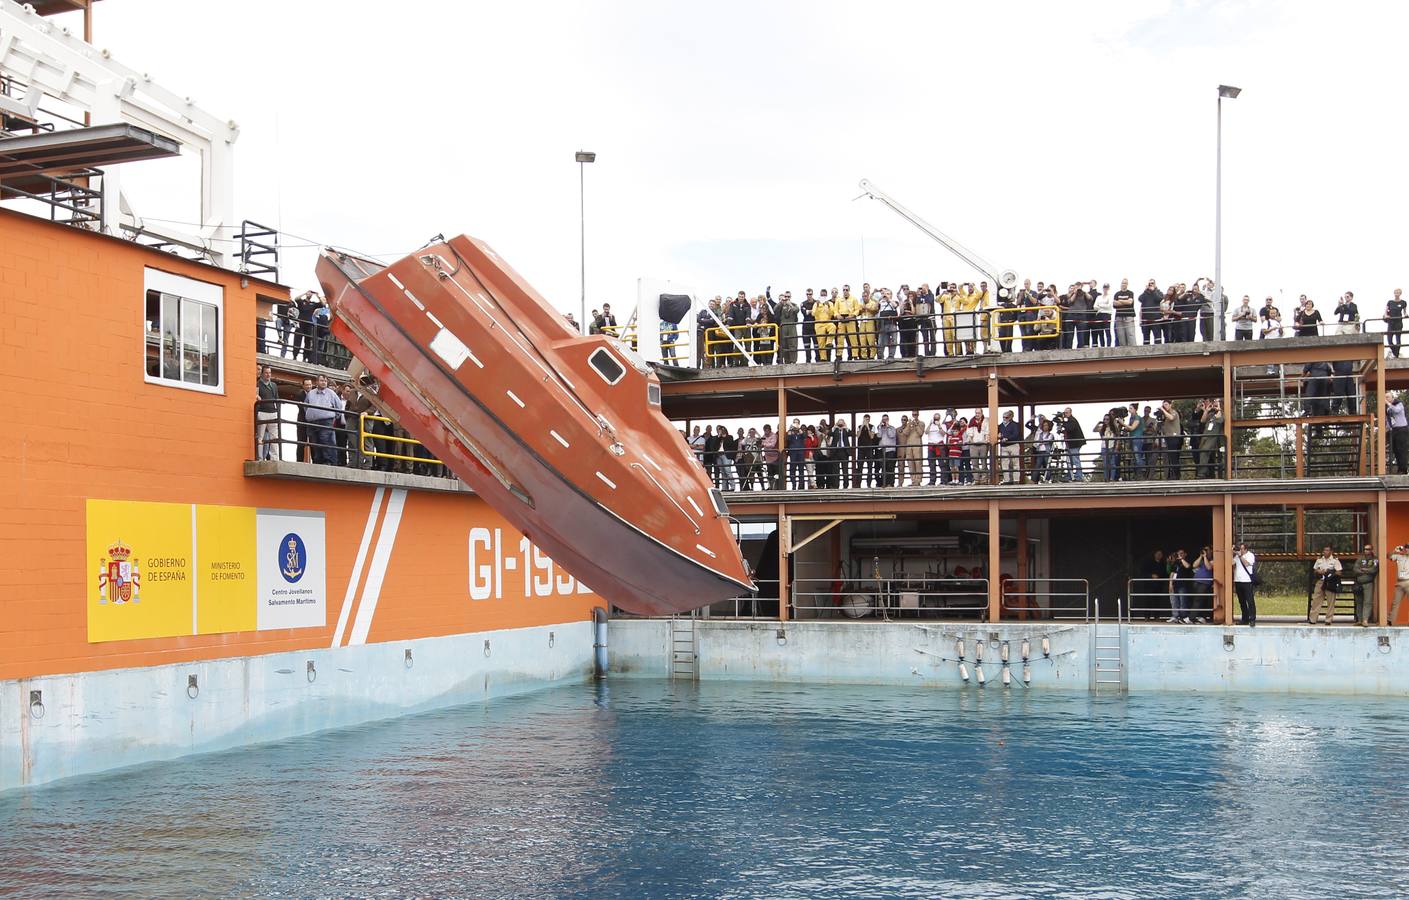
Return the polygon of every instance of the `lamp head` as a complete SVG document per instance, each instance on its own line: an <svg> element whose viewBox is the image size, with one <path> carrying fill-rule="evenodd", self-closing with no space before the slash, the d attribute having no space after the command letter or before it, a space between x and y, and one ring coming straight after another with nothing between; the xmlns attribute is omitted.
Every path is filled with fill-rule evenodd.
<svg viewBox="0 0 1409 900"><path fill-rule="evenodd" d="M1219 85L1218 89L1219 97L1222 98L1234 99L1238 97L1241 92L1241 88L1227 85Z"/></svg>
<svg viewBox="0 0 1409 900"><path fill-rule="evenodd" d="M595 162L596 154L595 152L585 151L577 151L575 154L575 161L579 163L591 163Z"/></svg>

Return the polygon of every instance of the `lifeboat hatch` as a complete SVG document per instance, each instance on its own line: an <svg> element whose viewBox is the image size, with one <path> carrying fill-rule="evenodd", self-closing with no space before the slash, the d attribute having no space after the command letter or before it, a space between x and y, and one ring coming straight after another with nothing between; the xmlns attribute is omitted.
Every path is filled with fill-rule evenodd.
<svg viewBox="0 0 1409 900"><path fill-rule="evenodd" d="M722 492L716 488L711 488L710 493L711 498L716 514L720 517L727 517L730 513L725 499Z"/></svg>

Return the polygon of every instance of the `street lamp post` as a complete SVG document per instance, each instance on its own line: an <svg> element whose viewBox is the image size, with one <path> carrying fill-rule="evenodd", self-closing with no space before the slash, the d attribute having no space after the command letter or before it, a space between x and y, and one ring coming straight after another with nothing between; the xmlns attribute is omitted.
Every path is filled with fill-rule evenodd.
<svg viewBox="0 0 1409 900"><path fill-rule="evenodd" d="M585 285L585 164L596 162L596 152L578 150L575 154L575 161L579 164L580 182L580 251L581 273L581 291L579 327L585 334L590 325L586 318Z"/></svg>
<svg viewBox="0 0 1409 900"><path fill-rule="evenodd" d="M1241 88L1220 84L1218 88L1217 115L1216 181L1215 248L1215 271L1214 302L1216 317L1216 336L1218 340L1226 340L1225 307L1221 275L1221 105L1223 98L1234 99L1241 93Z"/></svg>

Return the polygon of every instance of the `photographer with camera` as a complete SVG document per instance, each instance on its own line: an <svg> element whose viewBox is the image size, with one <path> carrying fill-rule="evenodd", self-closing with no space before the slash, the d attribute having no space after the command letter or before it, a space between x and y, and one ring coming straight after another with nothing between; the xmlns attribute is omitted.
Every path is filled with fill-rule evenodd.
<svg viewBox="0 0 1409 900"><path fill-rule="evenodd" d="M1087 481L1082 467L1081 452L1087 442L1083 428L1074 415L1071 408L1069 407L1054 416L1054 428L1064 440L1068 463L1068 480L1073 481Z"/></svg>
<svg viewBox="0 0 1409 900"><path fill-rule="evenodd" d="M1409 547L1403 544L1395 546L1389 558L1396 564L1396 579L1394 591L1394 597L1386 624L1393 625L1397 623L1400 606L1405 597L1409 595Z"/></svg>
<svg viewBox="0 0 1409 900"><path fill-rule="evenodd" d="M1164 476L1166 480L1179 480L1181 476L1181 456L1183 441L1180 416L1169 401L1165 400L1155 414L1157 424L1156 431L1164 453Z"/></svg>

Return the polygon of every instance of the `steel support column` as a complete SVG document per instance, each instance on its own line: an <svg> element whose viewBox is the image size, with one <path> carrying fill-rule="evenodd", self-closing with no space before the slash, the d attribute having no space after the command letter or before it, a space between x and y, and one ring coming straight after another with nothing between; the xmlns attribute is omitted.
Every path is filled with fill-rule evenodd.
<svg viewBox="0 0 1409 900"><path fill-rule="evenodd" d="M1224 478L1230 481L1233 477L1233 461L1234 453L1233 440L1235 432L1232 425L1234 417L1232 386L1233 363L1230 353L1224 351L1222 355L1223 365L1223 394L1222 405L1224 414L1225 454L1225 467Z"/></svg>
<svg viewBox="0 0 1409 900"><path fill-rule="evenodd" d="M777 507L778 547L778 582L779 622L787 622L789 615L790 582L789 573L790 547L789 548L790 536L786 533L790 526L787 518L785 505L779 503Z"/></svg>
<svg viewBox="0 0 1409 900"><path fill-rule="evenodd" d="M999 461L998 428L1000 423L999 398L999 385L996 369L990 369L987 386L987 392L989 439L988 457L989 461L989 484L997 484L999 480Z"/></svg>

